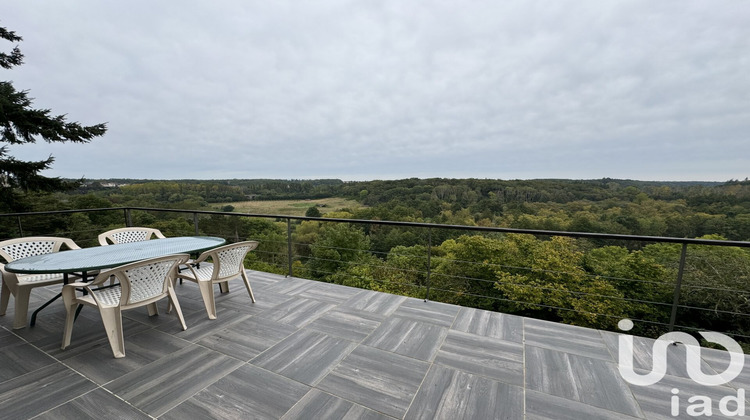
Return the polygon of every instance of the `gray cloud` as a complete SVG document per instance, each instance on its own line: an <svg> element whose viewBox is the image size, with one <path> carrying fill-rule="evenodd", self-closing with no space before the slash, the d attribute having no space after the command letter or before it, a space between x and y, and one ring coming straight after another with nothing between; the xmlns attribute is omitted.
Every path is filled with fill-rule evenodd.
<svg viewBox="0 0 750 420"><path fill-rule="evenodd" d="M37 1L6 5L1 24L22 34L26 65L4 73L18 88L29 89L38 107L48 107L83 123L110 122L108 135L87 145L43 145L16 147L11 151L22 158L58 157L51 175L71 177L217 178L240 177L372 179L418 176L521 178L547 177L723 180L748 176L750 112L750 29L750 5L742 1L540 1L412 2L390 1L250 2L244 1L130 2L119 4L80 0L63 2Z"/></svg>

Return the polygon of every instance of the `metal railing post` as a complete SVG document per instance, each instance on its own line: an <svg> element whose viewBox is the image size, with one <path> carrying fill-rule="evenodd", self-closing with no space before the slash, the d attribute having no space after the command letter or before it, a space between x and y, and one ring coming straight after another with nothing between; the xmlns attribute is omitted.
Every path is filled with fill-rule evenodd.
<svg viewBox="0 0 750 420"><path fill-rule="evenodd" d="M198 214L198 213L193 212L193 219L195 235L198 236L199 234Z"/></svg>
<svg viewBox="0 0 750 420"><path fill-rule="evenodd" d="M131 227L132 225L131 212L129 208L127 208L124 210L125 214L125 221L126 227Z"/></svg>
<svg viewBox="0 0 750 420"><path fill-rule="evenodd" d="M676 282L671 313L669 325L669 332L673 331L675 326L680 295L686 256L687 243L683 243L682 246L678 271Z"/></svg>
<svg viewBox="0 0 750 420"><path fill-rule="evenodd" d="M287 236L288 268L288 273L287 277L293 277L293 260L292 247L291 224L291 218L287 218Z"/></svg>
<svg viewBox="0 0 750 420"><path fill-rule="evenodd" d="M19 237L23 237L23 231L22 227L21 216L19 216L21 215L17 216L17 221L19 233Z"/></svg>
<svg viewBox="0 0 750 420"><path fill-rule="evenodd" d="M426 294L424 299L425 303L429 298L430 287L431 269L431 249L432 241L431 228L428 228L428 233L427 256L427 265L426 288Z"/></svg>

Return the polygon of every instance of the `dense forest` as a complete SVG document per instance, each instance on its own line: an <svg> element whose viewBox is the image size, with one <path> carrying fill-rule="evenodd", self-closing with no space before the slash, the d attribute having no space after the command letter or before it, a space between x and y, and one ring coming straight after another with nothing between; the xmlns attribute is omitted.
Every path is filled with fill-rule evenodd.
<svg viewBox="0 0 750 420"><path fill-rule="evenodd" d="M708 182L653 182L609 179L593 180L552 180L420 179L413 178L390 181L345 182L338 180L233 180L209 181L186 180L178 181L112 180L89 182L70 198L96 203L99 198L102 205L130 205L193 209L211 208L211 204L253 200L308 199L337 196L358 200L367 207L352 214L352 218L427 222L453 224L676 237L698 237L709 234L716 234L731 240L750 240L750 181ZM104 183L120 187L103 187Z"/></svg>
<svg viewBox="0 0 750 420"><path fill-rule="evenodd" d="M231 203L250 200L304 199L341 197L359 201L363 207L337 209L324 217L293 221L293 269L296 276L592 327L614 330L622 317L635 320L638 334L655 336L664 332L670 318L681 251L680 245L650 241L606 241L557 236L478 232L456 229L429 229L361 223L326 223L326 218L423 222L450 225L496 227L750 241L750 181L706 182L651 182L611 179L589 180L564 180L414 179L387 181L346 182L338 180L185 180L163 181L117 179L89 181L74 191L28 197L31 210L89 209L130 206L172 209L233 211ZM676 324L682 328L722 331L750 344L750 250L744 247L690 246L687 254ZM235 240L248 238L262 241L258 251L249 255L248 264L254 269L287 274L287 223L281 219L240 217L216 214L200 218L200 232ZM100 212L46 218L39 230L68 232L71 236L123 225L122 212ZM135 212L133 223L160 228L167 235L194 234L193 220L178 213ZM4 235L15 227L2 225ZM318 216L313 206L307 215Z"/></svg>

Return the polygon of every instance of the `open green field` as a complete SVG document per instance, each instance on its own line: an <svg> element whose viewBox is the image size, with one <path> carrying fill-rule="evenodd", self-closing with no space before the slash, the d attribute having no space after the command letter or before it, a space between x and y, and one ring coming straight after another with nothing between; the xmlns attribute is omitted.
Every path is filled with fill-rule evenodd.
<svg viewBox="0 0 750 420"><path fill-rule="evenodd" d="M301 200L255 200L240 202L219 203L212 205L218 210L227 205L233 206L235 212L244 213L289 215L294 216L304 216L308 208L314 206L318 206L318 210L323 214L328 213L346 208L354 209L363 207L359 202L342 198L333 197L329 198Z"/></svg>

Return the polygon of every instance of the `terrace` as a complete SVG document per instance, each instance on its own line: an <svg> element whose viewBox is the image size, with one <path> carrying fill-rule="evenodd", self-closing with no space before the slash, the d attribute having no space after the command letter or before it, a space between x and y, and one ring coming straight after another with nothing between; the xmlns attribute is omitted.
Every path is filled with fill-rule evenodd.
<svg viewBox="0 0 750 420"><path fill-rule="evenodd" d="M175 316L166 314L166 303L160 303L160 316L148 317L145 310L124 312L126 358L113 359L98 315L85 309L77 321L70 349L59 350L65 313L62 305L53 305L42 311L35 327L11 330L11 317L0 317L0 414L9 419L93 417L182 419L187 418L380 418L469 418L554 419L693 418L710 404L714 418L729 418L740 410L735 399L750 388L750 367L724 386L702 386L691 379L686 368L685 346L669 346L666 377L652 386L636 386L624 380L618 370L618 334L535 319L264 272L249 271L257 301L254 305L235 283L232 293L217 295L218 319L208 320L197 287L189 282L176 287L189 329L181 331ZM723 372L730 356L721 350L701 349L701 370L708 375ZM634 353L636 371L643 374L651 370L653 339L635 338ZM37 306L59 291L59 286L34 290L31 307ZM705 399L687 401L697 395ZM678 417L670 414L677 407Z"/></svg>

